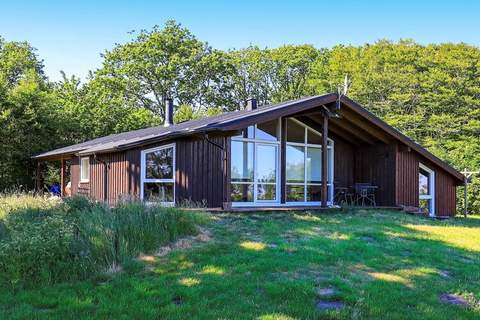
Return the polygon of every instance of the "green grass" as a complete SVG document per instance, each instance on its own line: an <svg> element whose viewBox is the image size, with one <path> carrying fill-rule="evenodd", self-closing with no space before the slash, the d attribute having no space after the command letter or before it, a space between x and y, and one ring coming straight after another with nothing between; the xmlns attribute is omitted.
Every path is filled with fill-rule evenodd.
<svg viewBox="0 0 480 320"><path fill-rule="evenodd" d="M138 264L135 260L140 254L157 250L161 245L173 241L182 236L195 235L198 230L198 225L208 221L208 215L191 212L175 208L166 208L159 206L148 206L139 202L127 202L113 208L78 197L69 198L64 201L26 195L6 195L0 197L0 285L13 291L69 281L88 279L122 267L126 269L135 269Z"/></svg>
<svg viewBox="0 0 480 320"><path fill-rule="evenodd" d="M191 248L174 250L164 257L148 256L132 268L110 277L13 292L6 290L0 291L0 319L31 319L87 319L91 318L114 319L478 319L480 315L480 219L437 221L411 216L398 212L361 211L329 212L314 214L235 214L216 215L208 227L211 233L211 241L195 243ZM323 300L343 301L347 307L340 311L320 312L315 307L318 300L317 289L333 287L337 292ZM463 296L471 303L467 307L445 304L438 297L445 292Z"/></svg>

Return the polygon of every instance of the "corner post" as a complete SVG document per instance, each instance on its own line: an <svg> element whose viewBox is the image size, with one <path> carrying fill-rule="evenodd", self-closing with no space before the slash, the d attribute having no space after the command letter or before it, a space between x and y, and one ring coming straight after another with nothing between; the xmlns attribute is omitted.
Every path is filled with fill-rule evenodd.
<svg viewBox="0 0 480 320"><path fill-rule="evenodd" d="M469 177L465 176L464 181L464 218L467 218L468 214L468 190L467 192L468 184L468 178ZM465 171L466 173L466 168Z"/></svg>
<svg viewBox="0 0 480 320"><path fill-rule="evenodd" d="M62 156L60 164L61 165L60 172L60 193L61 197L64 197L65 195L65 160Z"/></svg>
<svg viewBox="0 0 480 320"><path fill-rule="evenodd" d="M281 132L280 137L281 135L280 154L281 159L280 168L280 183L281 199L280 199L282 204L286 203L286 150L287 128L287 118L282 116L281 121Z"/></svg>
<svg viewBox="0 0 480 320"><path fill-rule="evenodd" d="M326 111L323 116L322 137L322 175L321 201L322 207L327 207L328 193L327 183L328 177L328 116Z"/></svg>
<svg viewBox="0 0 480 320"><path fill-rule="evenodd" d="M35 186L36 192L37 194L41 193L43 190L42 186L42 182L41 161L37 159L36 179L36 188Z"/></svg>

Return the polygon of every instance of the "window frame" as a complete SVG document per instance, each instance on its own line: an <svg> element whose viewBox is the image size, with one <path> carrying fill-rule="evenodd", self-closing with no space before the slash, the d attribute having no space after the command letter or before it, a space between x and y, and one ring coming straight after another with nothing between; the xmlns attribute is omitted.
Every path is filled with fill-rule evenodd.
<svg viewBox="0 0 480 320"><path fill-rule="evenodd" d="M428 176L429 181L428 181L430 189L429 187L429 194L420 194L420 189L419 187L418 194L418 199L421 200L426 200L430 201L430 209L428 214L432 217L436 216L435 215L435 170L431 169L422 163L419 163L418 167L429 173L429 178ZM420 179L420 170L419 170L417 179ZM419 202L419 207L420 205L420 200Z"/></svg>
<svg viewBox="0 0 480 320"><path fill-rule="evenodd" d="M88 183L90 179L90 157L88 156L86 157L80 157L80 183ZM85 180L83 177L84 172L85 168L84 167L84 161L87 160L87 164L86 173L87 178Z"/></svg>
<svg viewBox="0 0 480 320"><path fill-rule="evenodd" d="M278 132L277 133L278 137L277 140L256 139L257 124L251 125L244 129L248 130L249 127L253 127L253 138L246 138L242 136L232 136L230 140L245 143L253 143L253 182L234 182L230 181L230 185L236 184L237 185L253 185L253 201L244 202L240 201L231 201L233 207L252 206L257 206L263 204L268 204L273 205L280 204L281 200L280 187L280 172L281 136L282 132L281 127L281 119L278 119L277 128ZM275 182L258 182L258 175L257 167L258 163L257 154L258 156L257 147L260 145L274 146L276 154L275 169ZM275 200L258 200L258 185L275 185Z"/></svg>
<svg viewBox="0 0 480 320"><path fill-rule="evenodd" d="M140 173L141 177L140 182L140 199L144 202L144 187L146 183L173 183L173 201L150 201L147 203L152 203L159 204L167 206L174 206L176 199L176 155L176 143L170 143L172 144L165 145L143 150L141 152L141 168ZM168 149L172 147L172 154L173 158L172 165L172 178L166 179L158 179L146 178L146 154L162 150Z"/></svg>
<svg viewBox="0 0 480 320"><path fill-rule="evenodd" d="M418 191L419 199L420 200L426 200L430 201L430 206L429 215L433 218L436 214L435 209L435 198L436 200L435 193L436 186L435 181L435 171L422 163L419 163L419 169L421 168L429 174L429 194L423 195L420 194L420 190ZM420 172L419 171L417 178L418 180L419 178ZM417 181L417 185L418 183L420 181Z"/></svg>
<svg viewBox="0 0 480 320"><path fill-rule="evenodd" d="M307 171L307 164L308 148L320 149L322 155L322 146L318 144L314 144L308 143L308 132L309 130L316 134L322 136L322 134L313 128L294 118L287 118L287 127L289 119L304 127L304 143L294 142L288 142L288 131L287 129L286 146L293 146L302 147L304 152L304 182L288 182L285 178L286 189L288 185L297 186L304 186L304 201L289 201L286 199L285 205L321 205L321 201L307 201L307 194L308 186L321 186L323 182L321 183L308 183ZM327 186L328 190L327 201L327 205L332 205L333 201L334 189L334 142L331 138L327 138L327 151L331 150L327 155ZM287 174L287 168L285 168L285 174Z"/></svg>

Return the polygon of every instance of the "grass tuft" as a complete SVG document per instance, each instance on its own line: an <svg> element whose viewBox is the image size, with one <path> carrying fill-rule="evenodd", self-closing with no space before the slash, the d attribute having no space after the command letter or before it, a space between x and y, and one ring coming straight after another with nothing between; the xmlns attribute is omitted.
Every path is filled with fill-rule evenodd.
<svg viewBox="0 0 480 320"><path fill-rule="evenodd" d="M147 206L139 202L123 203L117 207L113 208L78 197L68 198L63 203L59 200L28 195L14 195L0 197L0 282L14 288L36 286L74 280L85 279L102 272L117 273L124 269L133 270L139 269L133 259L143 253L155 251L162 245L175 240L181 236L198 234L197 226L206 222L206 215L173 208L167 208L156 206Z"/></svg>

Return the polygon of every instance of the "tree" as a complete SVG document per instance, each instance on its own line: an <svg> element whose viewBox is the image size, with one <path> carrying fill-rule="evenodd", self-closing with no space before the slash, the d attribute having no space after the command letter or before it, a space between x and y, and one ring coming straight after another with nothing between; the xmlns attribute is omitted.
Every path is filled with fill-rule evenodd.
<svg viewBox="0 0 480 320"><path fill-rule="evenodd" d="M173 21L168 21L162 29L155 27L150 31L142 30L133 41L117 46L103 55L104 59L103 65L95 74L95 80L103 83L104 88L108 88L113 94L120 93L125 104L134 107L147 109L163 118L165 98L173 98L178 105L188 104L196 108L221 105L225 103L222 92L228 91L228 83L224 81L224 76L230 72L231 68L224 53L213 49L205 43L200 41L185 28Z"/></svg>
<svg viewBox="0 0 480 320"><path fill-rule="evenodd" d="M244 105L246 100L253 97L257 99L260 105L299 98L310 93L311 86L307 86L308 80L313 66L319 55L319 51L312 46L308 45L294 46L294 44L273 49L262 49L252 46L245 49L228 52L235 67L236 71L232 79L231 102L229 108L234 110L240 108Z"/></svg>
<svg viewBox="0 0 480 320"><path fill-rule="evenodd" d="M55 136L56 120L55 110L51 108L52 104L50 89L43 72L43 64L38 58L33 48L27 42L7 42L0 38L0 143L1 147L0 158L0 189L11 189L21 186L29 188L33 185L33 176L34 164L30 156L50 148L53 144L51 137Z"/></svg>

